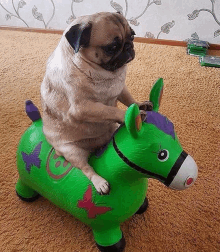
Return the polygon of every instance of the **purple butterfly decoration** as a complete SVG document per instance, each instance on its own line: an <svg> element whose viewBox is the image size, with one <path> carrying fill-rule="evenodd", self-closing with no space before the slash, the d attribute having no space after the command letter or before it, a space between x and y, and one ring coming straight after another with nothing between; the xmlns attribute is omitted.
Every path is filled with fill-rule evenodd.
<svg viewBox="0 0 220 252"><path fill-rule="evenodd" d="M32 165L34 165L38 168L40 168L41 160L40 161L39 156L41 149L42 142L40 142L35 148L32 153L28 154L24 152L21 153L23 158L23 162L24 161L26 165L26 169L28 173L30 173Z"/></svg>

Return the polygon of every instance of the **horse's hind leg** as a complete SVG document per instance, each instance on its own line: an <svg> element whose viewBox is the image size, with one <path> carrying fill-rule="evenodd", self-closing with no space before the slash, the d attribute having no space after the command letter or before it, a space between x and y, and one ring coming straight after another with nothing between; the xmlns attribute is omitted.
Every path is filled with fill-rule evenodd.
<svg viewBox="0 0 220 252"><path fill-rule="evenodd" d="M143 203L139 209L135 214L141 214L145 212L147 210L148 206L148 200L146 197Z"/></svg>
<svg viewBox="0 0 220 252"><path fill-rule="evenodd" d="M104 230L102 230L96 231L98 230L93 230L94 238L96 242L96 244L98 248L101 252L121 252L124 250L125 246L125 240L122 232L119 225L116 227Z"/></svg>
<svg viewBox="0 0 220 252"><path fill-rule="evenodd" d="M19 198L24 201L28 202L32 202L39 198L40 196L40 194L39 194L35 191L23 183L20 178L19 178L16 184L16 192Z"/></svg>

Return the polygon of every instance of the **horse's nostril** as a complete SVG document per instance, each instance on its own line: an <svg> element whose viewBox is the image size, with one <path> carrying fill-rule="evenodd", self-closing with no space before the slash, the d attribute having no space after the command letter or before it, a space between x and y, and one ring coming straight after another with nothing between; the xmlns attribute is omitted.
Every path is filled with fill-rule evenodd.
<svg viewBox="0 0 220 252"><path fill-rule="evenodd" d="M190 177L188 178L187 179L185 183L186 186L189 186L193 183L194 179Z"/></svg>
<svg viewBox="0 0 220 252"><path fill-rule="evenodd" d="M181 165L180 168L169 185L170 188L179 190L183 190L188 188L192 186L196 180L198 175L198 168L193 158L189 155L187 155L185 159ZM171 170L172 171L173 167ZM169 179L169 174L168 177ZM172 178L171 176L170 178ZM175 165L174 166L175 168Z"/></svg>

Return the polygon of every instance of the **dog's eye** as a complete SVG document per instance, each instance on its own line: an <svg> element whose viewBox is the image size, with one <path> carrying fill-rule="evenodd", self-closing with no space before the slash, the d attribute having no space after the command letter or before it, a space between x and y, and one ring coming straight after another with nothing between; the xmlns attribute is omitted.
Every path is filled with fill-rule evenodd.
<svg viewBox="0 0 220 252"><path fill-rule="evenodd" d="M131 37L130 37L133 42L134 38L134 37L136 34L132 28L131 30Z"/></svg>
<svg viewBox="0 0 220 252"><path fill-rule="evenodd" d="M111 45L103 47L103 49L107 55L111 56L115 54L118 50L118 46L116 45Z"/></svg>

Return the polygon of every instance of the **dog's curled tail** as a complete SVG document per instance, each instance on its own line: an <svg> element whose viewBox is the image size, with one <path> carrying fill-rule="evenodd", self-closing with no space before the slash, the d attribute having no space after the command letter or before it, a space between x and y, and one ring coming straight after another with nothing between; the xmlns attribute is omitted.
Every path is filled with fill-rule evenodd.
<svg viewBox="0 0 220 252"><path fill-rule="evenodd" d="M33 103L31 100L27 100L25 103L25 107L26 113L30 119L34 122L41 118L41 117L40 113L38 109Z"/></svg>

